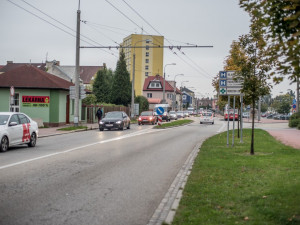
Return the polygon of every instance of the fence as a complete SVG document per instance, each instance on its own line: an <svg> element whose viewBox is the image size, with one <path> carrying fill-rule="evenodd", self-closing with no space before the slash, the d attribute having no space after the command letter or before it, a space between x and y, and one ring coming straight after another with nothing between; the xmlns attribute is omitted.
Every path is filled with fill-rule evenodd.
<svg viewBox="0 0 300 225"><path fill-rule="evenodd" d="M84 121L86 121L88 123L94 123L98 121L96 117L96 113L98 109L101 106L97 105L90 105L88 106L82 106L81 120ZM130 109L129 107L121 106L104 106L103 108L103 112L105 116L105 113L113 111L122 111L126 112L127 115L130 115Z"/></svg>

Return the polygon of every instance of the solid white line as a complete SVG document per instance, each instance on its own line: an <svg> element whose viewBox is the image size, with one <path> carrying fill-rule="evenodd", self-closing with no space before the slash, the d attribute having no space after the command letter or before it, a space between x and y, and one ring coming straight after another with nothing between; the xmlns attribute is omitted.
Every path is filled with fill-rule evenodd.
<svg viewBox="0 0 300 225"><path fill-rule="evenodd" d="M225 123L224 121L222 127L216 132L218 133L222 132L227 124L227 120Z"/></svg>
<svg viewBox="0 0 300 225"><path fill-rule="evenodd" d="M99 144L107 143L109 142L116 141L127 138L138 136L143 134L147 134L155 132L163 131L166 129L155 129L157 130L151 129L147 129L145 130L139 131L132 133L124 135L123 136L110 139L89 144L73 148L63 151L50 154L34 158L27 160L22 161L15 163L10 164L3 166L0 167L0 170L7 168L34 161L50 157L61 154L63 154L71 152L84 148Z"/></svg>

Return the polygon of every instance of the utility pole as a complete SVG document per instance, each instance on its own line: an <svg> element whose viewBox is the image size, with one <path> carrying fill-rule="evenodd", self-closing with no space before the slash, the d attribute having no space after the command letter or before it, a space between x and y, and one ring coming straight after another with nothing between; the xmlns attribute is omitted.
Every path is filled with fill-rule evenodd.
<svg viewBox="0 0 300 225"><path fill-rule="evenodd" d="M297 81L297 87L296 88L297 96L296 100L297 98L297 108L296 112L299 113L300 112L299 109L299 92L300 84L299 79L300 79L298 76Z"/></svg>
<svg viewBox="0 0 300 225"><path fill-rule="evenodd" d="M80 6L80 0L79 2L79 6L77 12L77 22L76 41L76 60L75 79L75 103L74 108L75 106L74 119L74 126L77 127L79 122L79 70L80 50L80 13L81 15Z"/></svg>
<svg viewBox="0 0 300 225"><path fill-rule="evenodd" d="M132 79L132 89L131 104L131 118L135 117L134 116L134 89L135 85L134 87L135 77L135 52L134 50L133 57L133 64Z"/></svg>

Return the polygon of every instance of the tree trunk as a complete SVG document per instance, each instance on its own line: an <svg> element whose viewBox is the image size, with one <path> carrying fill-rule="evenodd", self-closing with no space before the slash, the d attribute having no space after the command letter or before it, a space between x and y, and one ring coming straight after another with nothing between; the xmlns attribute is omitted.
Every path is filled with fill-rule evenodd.
<svg viewBox="0 0 300 225"><path fill-rule="evenodd" d="M251 149L250 154L253 155L254 155L254 128L255 112L255 101L253 97L252 106L252 110L253 108L252 113L252 129L251 144Z"/></svg>

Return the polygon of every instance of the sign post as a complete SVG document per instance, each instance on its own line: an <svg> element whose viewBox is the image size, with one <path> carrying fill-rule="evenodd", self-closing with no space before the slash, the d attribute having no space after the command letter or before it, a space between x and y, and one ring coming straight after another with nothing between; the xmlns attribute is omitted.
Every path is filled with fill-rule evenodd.
<svg viewBox="0 0 300 225"><path fill-rule="evenodd" d="M162 107L158 107L156 110L156 112L158 116L158 125L161 126L162 122L162 116L164 112L164 108Z"/></svg>

